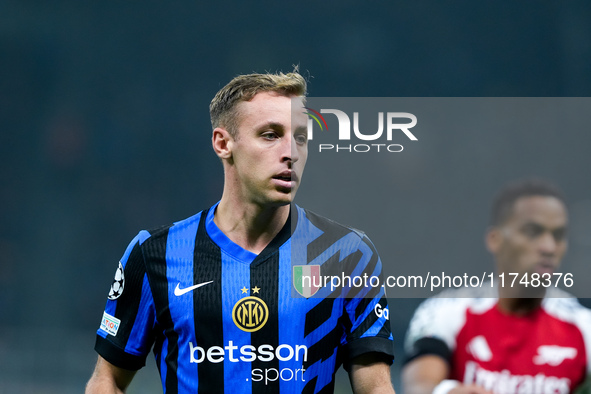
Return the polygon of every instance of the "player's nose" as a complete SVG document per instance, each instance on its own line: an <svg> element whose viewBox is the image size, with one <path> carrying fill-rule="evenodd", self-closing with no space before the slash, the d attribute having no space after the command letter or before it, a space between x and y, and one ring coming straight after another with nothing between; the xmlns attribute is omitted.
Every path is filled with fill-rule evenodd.
<svg viewBox="0 0 591 394"><path fill-rule="evenodd" d="M297 162L299 159L299 154L294 136L290 134L290 138L285 138L282 145L282 159L283 161L287 160L293 163Z"/></svg>
<svg viewBox="0 0 591 394"><path fill-rule="evenodd" d="M557 249L558 244L556 239L554 237L550 232L546 232L539 238L538 247L540 252L545 255L554 255Z"/></svg>

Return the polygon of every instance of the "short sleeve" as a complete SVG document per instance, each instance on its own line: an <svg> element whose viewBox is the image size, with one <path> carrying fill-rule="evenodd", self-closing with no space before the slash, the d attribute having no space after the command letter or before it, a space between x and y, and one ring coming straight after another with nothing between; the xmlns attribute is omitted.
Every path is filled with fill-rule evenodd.
<svg viewBox="0 0 591 394"><path fill-rule="evenodd" d="M142 231L129 245L117 268L97 335L95 349L99 354L113 365L130 370L137 370L145 365L145 361L154 341L155 313L154 303L147 275L141 247L142 242L150 235Z"/></svg>
<svg viewBox="0 0 591 394"><path fill-rule="evenodd" d="M428 354L437 355L450 362L452 354L456 346L456 338L459 331L466 321L466 312L472 300L468 298L433 297L424 301L420 304L411 320L405 341L405 363L417 357Z"/></svg>
<svg viewBox="0 0 591 394"><path fill-rule="evenodd" d="M390 315L382 279L382 264L379 256L369 238L363 235L359 244L358 251L359 260L350 262L351 265L347 272L353 277L368 278L362 287L351 289L344 303L343 323L345 330L341 343L343 350L343 359L346 370L350 366L350 362L356 357L368 353L374 354L376 358L391 364L394 358L393 345L393 337L389 321Z"/></svg>

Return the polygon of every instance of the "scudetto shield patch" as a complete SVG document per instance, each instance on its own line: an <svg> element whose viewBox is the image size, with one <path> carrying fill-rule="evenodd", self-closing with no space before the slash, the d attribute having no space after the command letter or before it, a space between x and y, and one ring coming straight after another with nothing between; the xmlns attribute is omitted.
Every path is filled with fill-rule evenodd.
<svg viewBox="0 0 591 394"><path fill-rule="evenodd" d="M312 297L320 288L321 281L320 274L320 265L295 265L293 268L293 285L296 291L301 295L307 298Z"/></svg>

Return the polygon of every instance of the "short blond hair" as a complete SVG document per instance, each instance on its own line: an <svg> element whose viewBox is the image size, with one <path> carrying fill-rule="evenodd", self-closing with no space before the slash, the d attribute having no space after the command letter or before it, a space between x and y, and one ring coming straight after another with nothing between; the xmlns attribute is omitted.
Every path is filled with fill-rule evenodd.
<svg viewBox="0 0 591 394"><path fill-rule="evenodd" d="M237 104L242 101L250 101L257 93L264 92L274 92L286 96L300 96L305 97L307 87L305 79L300 75L297 70L286 74L282 73L270 74L271 73L241 75L234 78L216 94L210 104L210 116L213 130L218 127L223 127L229 132L232 137L236 137L238 122Z"/></svg>

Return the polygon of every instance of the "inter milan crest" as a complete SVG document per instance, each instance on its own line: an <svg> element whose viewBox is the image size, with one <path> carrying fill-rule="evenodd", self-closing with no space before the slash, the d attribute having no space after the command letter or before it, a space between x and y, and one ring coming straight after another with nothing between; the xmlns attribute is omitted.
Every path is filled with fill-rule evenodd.
<svg viewBox="0 0 591 394"><path fill-rule="evenodd" d="M114 280L111 286L108 297L109 300L115 300L120 297L124 289L124 270L120 261L115 274Z"/></svg>
<svg viewBox="0 0 591 394"><path fill-rule="evenodd" d="M246 332L255 332L262 328L267 322L269 314L267 305L262 299L254 296L248 296L239 300L234 306L232 313L233 320L237 327Z"/></svg>
<svg viewBox="0 0 591 394"><path fill-rule="evenodd" d="M296 291L301 295L307 298L311 297L319 291L321 282L320 273L320 265L293 265L293 285Z"/></svg>

